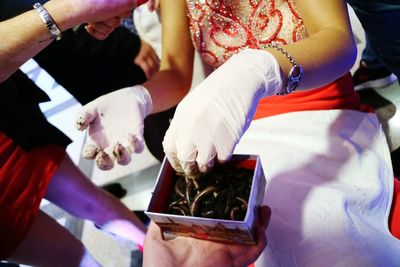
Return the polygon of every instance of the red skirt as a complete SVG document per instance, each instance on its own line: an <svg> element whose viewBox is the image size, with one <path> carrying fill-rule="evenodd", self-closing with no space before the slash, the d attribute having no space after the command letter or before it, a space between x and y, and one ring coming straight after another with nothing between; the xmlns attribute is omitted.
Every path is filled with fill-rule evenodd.
<svg viewBox="0 0 400 267"><path fill-rule="evenodd" d="M335 81L322 87L313 90L297 91L291 94L284 96L273 96L264 98L260 100L255 114L254 119L258 119L279 114L298 111L319 110L341 109L345 109L365 111L373 111L371 110L365 110L365 107L361 105L359 95L354 90L354 86L350 74L346 74L346 75Z"/></svg>
<svg viewBox="0 0 400 267"><path fill-rule="evenodd" d="M65 155L65 151L63 147L52 145L36 148L28 152L25 151L4 134L0 131L0 260L9 257L17 248L28 233L33 221L39 210L40 203L46 192L50 181Z"/></svg>

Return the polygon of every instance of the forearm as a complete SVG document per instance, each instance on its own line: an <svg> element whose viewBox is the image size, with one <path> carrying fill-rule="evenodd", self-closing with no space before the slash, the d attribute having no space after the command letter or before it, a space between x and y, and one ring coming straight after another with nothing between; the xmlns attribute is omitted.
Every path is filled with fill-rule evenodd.
<svg viewBox="0 0 400 267"><path fill-rule="evenodd" d="M151 79L143 85L148 89L151 96L153 103L153 109L152 113L160 112L168 109L178 104L181 99L186 95L190 88L192 75L189 69L190 73L181 72L177 70L171 69L164 69L166 70L161 70L153 75Z"/></svg>
<svg viewBox="0 0 400 267"><path fill-rule="evenodd" d="M162 52L160 69L149 81L145 83L145 87L149 89L153 102L153 113L162 111L177 105L182 98L186 95L190 88L193 73L194 49L191 39L188 24L189 26L186 10L186 5L184 0L177 0L171 1L167 0L163 0L161 4L162 30Z"/></svg>
<svg viewBox="0 0 400 267"><path fill-rule="evenodd" d="M51 35L38 14L35 10L31 10L7 21L0 22L0 36L5 36L0 43L0 82L5 80L8 77L22 64L48 45L51 41L43 41L51 39ZM141 0L116 0L112 1L100 0L52 0L47 2L44 6L47 10L60 30L63 31L81 23L101 21L123 14L125 14L138 5L144 2Z"/></svg>
<svg viewBox="0 0 400 267"><path fill-rule="evenodd" d="M40 43L39 41L42 40L49 39L49 33L38 15L35 11L29 11L17 17L0 23L0 36L6 37L0 43L0 83L5 80L13 73L25 62L34 55L48 45L49 41Z"/></svg>
<svg viewBox="0 0 400 267"><path fill-rule="evenodd" d="M356 47L353 38L346 32L339 29L327 29L316 33L307 39L282 47L295 59L297 64L301 65L303 69L303 74L301 82L297 89L301 90L320 87L337 79L350 70L356 58ZM280 66L283 73L283 77L287 77L292 65L288 59L276 49L268 48L266 50L275 56Z"/></svg>
<svg viewBox="0 0 400 267"><path fill-rule="evenodd" d="M44 48L51 42L51 36L36 10L31 10L11 19L1 22L0 23L0 36L5 36L0 44L0 82L5 80L25 62ZM48 11L56 22L61 31L73 26L79 20L78 16L74 17L69 4L65 1L51 1L45 5L45 6Z"/></svg>
<svg viewBox="0 0 400 267"><path fill-rule="evenodd" d="M284 49L288 51L303 69L303 76L300 85L297 89L306 89L319 87L335 80L350 70L356 58L356 48L352 33L347 9L346 2L342 0L332 0L328 1L312 0L295 1L309 36L307 39L285 46ZM268 50L275 55L284 74L284 80L292 66L289 61L279 51Z"/></svg>

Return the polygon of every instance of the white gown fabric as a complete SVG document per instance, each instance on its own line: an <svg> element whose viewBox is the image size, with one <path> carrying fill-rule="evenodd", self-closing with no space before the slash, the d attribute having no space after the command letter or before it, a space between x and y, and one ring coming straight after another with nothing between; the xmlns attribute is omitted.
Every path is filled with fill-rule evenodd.
<svg viewBox="0 0 400 267"><path fill-rule="evenodd" d="M393 175L388 147L385 137L377 118L374 114L348 110L329 110L325 111L305 111L283 114L253 121L235 149L235 154L259 154L265 172L267 183L264 201L272 210L270 225L266 231L268 243L267 247L256 263L256 266L345 266L400 266L400 241L393 237L388 230L388 222L393 190Z"/></svg>

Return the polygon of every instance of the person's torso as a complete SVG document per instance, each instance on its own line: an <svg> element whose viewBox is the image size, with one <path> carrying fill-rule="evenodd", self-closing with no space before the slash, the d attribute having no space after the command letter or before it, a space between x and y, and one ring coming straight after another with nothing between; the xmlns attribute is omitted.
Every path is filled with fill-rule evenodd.
<svg viewBox="0 0 400 267"><path fill-rule="evenodd" d="M236 0L228 1L224 0L218 1L202 0L188 1L187 5L193 42L197 51L199 52L203 60L215 68L221 65L232 55L245 48L262 49L272 42L284 44L289 44L308 37L308 35L302 19L296 8L295 1L291 0L287 1L280 0L270 1L255 1L251 0L243 1Z"/></svg>
<svg viewBox="0 0 400 267"><path fill-rule="evenodd" d="M225 62L229 57L245 48L260 49L266 48L269 43L274 42L284 45L293 43L308 38L309 34L297 9L295 0L248 0L244 1L234 0L186 0L192 40L195 48L205 63L216 68ZM337 109L359 109L360 104L358 94L354 93L354 88L349 74L325 86L314 90L298 91L286 96L273 96L262 99L259 103L255 118L259 118L288 112L304 110Z"/></svg>

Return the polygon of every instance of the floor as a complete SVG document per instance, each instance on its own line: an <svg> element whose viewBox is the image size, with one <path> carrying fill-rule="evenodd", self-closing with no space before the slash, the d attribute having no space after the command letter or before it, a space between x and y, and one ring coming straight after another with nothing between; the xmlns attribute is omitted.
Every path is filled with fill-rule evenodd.
<svg viewBox="0 0 400 267"><path fill-rule="evenodd" d="M147 149L140 155L134 155L131 164L125 167L117 167L111 171L105 172L94 167L93 162L81 158L80 153L85 137L84 133L77 131L73 126L73 118L81 106L78 102L33 61L29 61L21 68L51 97L51 102L43 103L41 107L49 121L65 132L74 142L68 147L67 151L77 166L93 180L97 185L102 186L112 183L119 183L127 190L126 195L120 200L132 210L143 210L147 207L160 164L150 153ZM103 266L122 267L140 266L140 255L134 244L115 239L96 229L91 223L82 221L72 217L50 203L43 201L41 208L55 218L60 223L67 227L73 234L82 240L92 254ZM400 104L400 92L399 84L397 83L385 88L375 89L368 89L360 92L363 101L374 105L380 118L390 139L391 151L400 147L400 112L396 112ZM359 54L363 47L364 41L363 31L358 21L350 9L351 19L354 33L357 43ZM356 63L353 70L359 65Z"/></svg>

